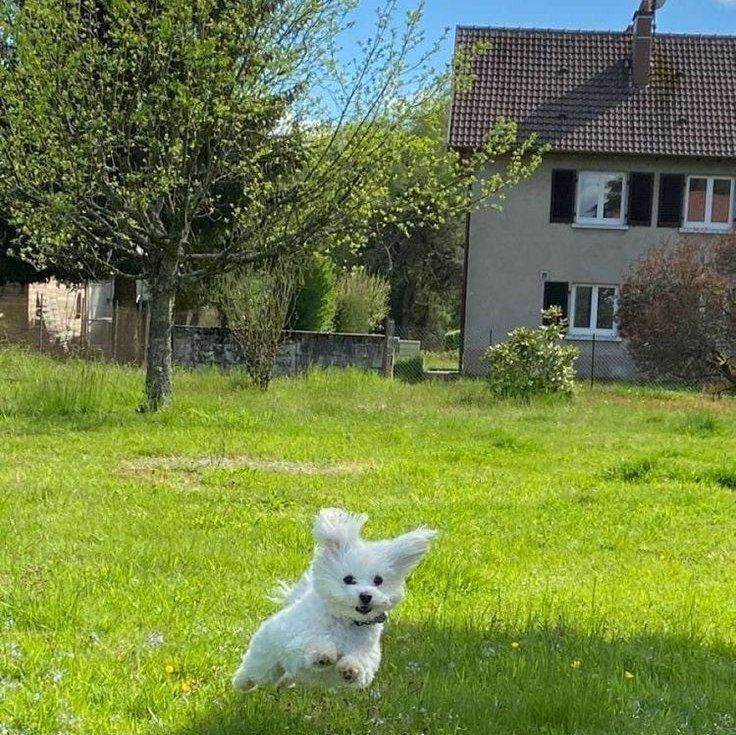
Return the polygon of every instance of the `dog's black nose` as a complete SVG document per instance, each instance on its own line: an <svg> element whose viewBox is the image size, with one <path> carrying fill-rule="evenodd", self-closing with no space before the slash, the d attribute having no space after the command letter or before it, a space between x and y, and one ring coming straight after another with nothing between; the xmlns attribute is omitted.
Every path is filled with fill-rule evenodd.
<svg viewBox="0 0 736 735"><path fill-rule="evenodd" d="M366 604L370 603L372 599L372 595L367 593L360 593L359 598L361 602L361 603Z"/></svg>

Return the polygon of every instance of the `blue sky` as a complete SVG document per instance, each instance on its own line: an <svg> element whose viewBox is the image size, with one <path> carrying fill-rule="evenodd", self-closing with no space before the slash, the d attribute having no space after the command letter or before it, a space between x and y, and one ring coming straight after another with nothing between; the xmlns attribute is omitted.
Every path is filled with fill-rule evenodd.
<svg viewBox="0 0 736 735"><path fill-rule="evenodd" d="M623 30L629 23L640 0L427 0L424 24L428 38L437 39L448 26L452 29L458 24L479 25L521 26ZM656 17L659 32L674 32L736 34L736 0L669 0ZM358 14L367 32L372 25L374 9L378 0L361 0ZM441 62L445 63L450 57L452 43L448 41L444 44ZM399 0L400 7L407 10L416 6L416 0Z"/></svg>

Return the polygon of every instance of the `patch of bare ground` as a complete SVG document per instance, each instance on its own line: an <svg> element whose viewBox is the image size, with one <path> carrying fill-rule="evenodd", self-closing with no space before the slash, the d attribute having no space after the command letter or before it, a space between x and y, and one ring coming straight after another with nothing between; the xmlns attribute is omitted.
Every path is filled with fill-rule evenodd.
<svg viewBox="0 0 736 735"><path fill-rule="evenodd" d="M245 456L220 456L208 455L199 457L183 456L153 456L141 457L123 462L120 467L123 474L136 474L160 471L192 473L202 470L222 469L227 470L249 469L264 472L295 475L332 475L355 474L370 469L371 465L367 463L351 462L326 464L304 461L291 461L276 459L264 459Z"/></svg>

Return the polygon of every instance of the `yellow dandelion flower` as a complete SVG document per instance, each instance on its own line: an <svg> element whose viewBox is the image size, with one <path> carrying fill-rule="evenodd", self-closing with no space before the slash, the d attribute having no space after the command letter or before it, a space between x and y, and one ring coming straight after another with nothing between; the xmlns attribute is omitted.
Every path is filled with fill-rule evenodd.
<svg viewBox="0 0 736 735"><path fill-rule="evenodd" d="M175 671L175 666L171 664L167 664L164 668L164 670L167 675L172 675Z"/></svg>
<svg viewBox="0 0 736 735"><path fill-rule="evenodd" d="M582 661L579 659L574 659L571 663L571 668L576 669L580 669L582 665Z"/></svg>
<svg viewBox="0 0 736 735"><path fill-rule="evenodd" d="M512 642L511 643L511 648L514 649L519 649L521 645L518 641L514 641Z"/></svg>
<svg viewBox="0 0 736 735"><path fill-rule="evenodd" d="M190 693L191 691L191 686L189 682L185 681L181 681L180 684L180 689L181 693L186 694Z"/></svg>
<svg viewBox="0 0 736 735"><path fill-rule="evenodd" d="M627 670L625 670L624 675L625 679L629 680L633 680L635 678L635 674L634 673Z"/></svg>

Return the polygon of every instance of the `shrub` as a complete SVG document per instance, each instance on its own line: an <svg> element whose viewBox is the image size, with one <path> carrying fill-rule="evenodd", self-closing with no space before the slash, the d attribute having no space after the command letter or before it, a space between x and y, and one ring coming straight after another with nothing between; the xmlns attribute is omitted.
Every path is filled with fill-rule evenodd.
<svg viewBox="0 0 736 735"><path fill-rule="evenodd" d="M329 257L314 252L309 258L301 275L302 283L295 296L291 305L289 327L298 330L322 332L330 332L334 327L334 322L337 309L337 282L334 265Z"/></svg>
<svg viewBox="0 0 736 735"><path fill-rule="evenodd" d="M736 350L736 296L732 280L736 273L736 237L727 236L714 243L711 239L687 238L672 249L661 247L652 250L636 262L622 284L618 308L618 319L622 335L627 339L627 347L639 369L649 376L657 379L694 385L703 385L723 376L729 376Z"/></svg>
<svg viewBox="0 0 736 735"><path fill-rule="evenodd" d="M574 364L579 354L578 348L564 343L563 339L567 326L558 306L543 312L544 324L536 329L522 327L514 330L504 342L489 348L484 358L490 368L489 384L492 395L503 397L528 399L534 396L546 394L558 394L571 395L574 390Z"/></svg>
<svg viewBox="0 0 736 735"><path fill-rule="evenodd" d="M446 351L450 351L459 350L460 346L460 340L461 332L458 328L454 330L451 330L445 333L444 343L444 347Z"/></svg>
<svg viewBox="0 0 736 735"><path fill-rule="evenodd" d="M373 331L388 314L388 305L390 289L389 281L379 276L369 274L363 269L355 269L346 274L339 279L337 289L337 303L336 328L338 332L359 333L367 333Z"/></svg>
<svg viewBox="0 0 736 735"><path fill-rule="evenodd" d="M226 318L228 326L241 349L246 370L256 385L264 391L269 387L283 329L285 325L296 279L294 265L281 259L272 263L248 264L239 270L223 274L214 285L214 292L219 308Z"/></svg>
<svg viewBox="0 0 736 735"><path fill-rule="evenodd" d="M423 353L419 352L414 355L400 358L394 363L394 377L408 383L417 383L424 380L425 362Z"/></svg>

